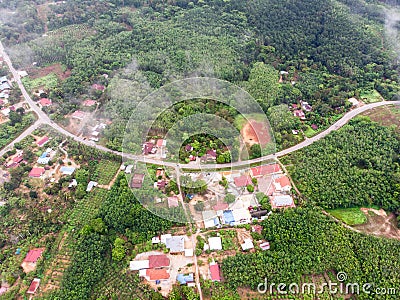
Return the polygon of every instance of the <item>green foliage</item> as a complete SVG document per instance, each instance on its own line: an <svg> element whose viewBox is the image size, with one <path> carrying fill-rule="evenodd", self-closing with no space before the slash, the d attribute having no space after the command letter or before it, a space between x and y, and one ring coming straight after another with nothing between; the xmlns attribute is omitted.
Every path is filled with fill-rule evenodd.
<svg viewBox="0 0 400 300"><path fill-rule="evenodd" d="M121 261L125 257L127 249L126 250L125 242L124 240L118 237L117 237L114 242L114 245L112 251L112 259L115 261Z"/></svg>
<svg viewBox="0 0 400 300"><path fill-rule="evenodd" d="M345 209L340 209L328 210L329 213L333 216L349 225L353 226L354 225L358 225L363 224L367 222L367 218L365 214L359 209L361 208L347 208Z"/></svg>
<svg viewBox="0 0 400 300"><path fill-rule="evenodd" d="M226 194L226 195L224 199L225 202L229 204L234 203L236 199L235 195L234 195L230 193Z"/></svg>
<svg viewBox="0 0 400 300"><path fill-rule="evenodd" d="M395 211L400 208L399 197L399 163L398 154L400 147L400 142L392 130L361 118L354 120L340 130L329 135L325 138L304 149L291 154L287 162L294 165L289 170L299 190L311 201L327 208L351 207L375 204L389 211Z"/></svg>
<svg viewBox="0 0 400 300"><path fill-rule="evenodd" d="M249 184L249 186L248 184L246 188L248 192L253 193L255 188L254 187L253 185Z"/></svg>

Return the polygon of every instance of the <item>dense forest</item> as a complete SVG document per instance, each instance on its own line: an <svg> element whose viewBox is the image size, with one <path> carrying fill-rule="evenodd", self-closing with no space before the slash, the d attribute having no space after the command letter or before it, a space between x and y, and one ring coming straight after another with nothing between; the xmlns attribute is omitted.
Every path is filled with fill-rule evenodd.
<svg viewBox="0 0 400 300"><path fill-rule="evenodd" d="M271 215L268 219L263 222L263 237L271 243L271 250L252 254L241 254L222 260L222 271L228 285L232 288L240 286L247 286L257 290L258 283L263 283L266 277L270 283L308 282L304 275L318 274L322 276L327 272L345 272L348 276L346 282L352 282L373 283L373 287L393 287L399 290L400 284L398 273L399 263L399 241L382 239L351 232L336 223L313 208L299 208ZM371 295L361 294L358 299L376 299L377 295L371 293ZM396 299L396 295L386 295L387 299ZM338 281L334 278L329 277L334 282Z"/></svg>
<svg viewBox="0 0 400 300"><path fill-rule="evenodd" d="M103 104L100 113L114 121L106 132L107 146L113 149L121 149L123 129L134 106L154 89L180 78L195 76L210 76L229 81L243 87L258 101L268 115L273 114L277 105L297 103L301 100L308 101L313 107L313 111L307 114L306 126L316 125L320 128L326 127L350 106L346 99L353 96L359 97L376 91L384 98L389 100L397 97L398 85L397 63L395 49L396 39L385 33L386 12L380 1L362 1L332 0L328 1L306 0L294 6L292 1L258 0L249 3L237 0L177 1L72 1L47 4L38 1L37 9L41 17L32 16L33 2L22 1L10 1L8 8L12 9L18 6L17 12L4 21L5 29L1 34L15 63L21 67L29 67L34 61L38 67L59 63L72 72L71 76L59 82L59 86L49 92L49 97L59 104L51 117L61 122L66 114L77 108L80 99L87 97L96 98ZM305 129L292 118L286 118L274 129L279 148L289 147L299 141L292 133L292 129ZM99 83L108 86L105 94L89 90L91 83ZM278 85L279 71L286 72L282 81ZM19 22L25 18L30 22Z"/></svg>
<svg viewBox="0 0 400 300"><path fill-rule="evenodd" d="M375 204L387 210L397 212L400 208L400 173L399 162L400 140L394 129L381 126L364 117L360 117L336 132L302 150L292 153L286 159L288 164L293 164L289 170L299 189L304 196L311 201L326 208L362 206Z"/></svg>

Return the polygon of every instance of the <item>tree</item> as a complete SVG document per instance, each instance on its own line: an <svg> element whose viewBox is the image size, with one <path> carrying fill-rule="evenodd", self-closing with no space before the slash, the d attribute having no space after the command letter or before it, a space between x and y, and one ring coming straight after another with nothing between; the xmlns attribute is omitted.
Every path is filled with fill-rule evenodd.
<svg viewBox="0 0 400 300"><path fill-rule="evenodd" d="M16 112L12 111L9 113L9 117L11 125L13 126L18 123L21 123L22 121L22 116Z"/></svg>
<svg viewBox="0 0 400 300"><path fill-rule="evenodd" d="M226 195L224 199L225 202L229 204L234 202L236 201L236 197L233 194L229 193L227 194Z"/></svg>
<svg viewBox="0 0 400 300"><path fill-rule="evenodd" d="M261 157L262 152L261 147L259 144L253 144L250 148L249 155L250 153L250 159L253 159Z"/></svg>
<svg viewBox="0 0 400 300"><path fill-rule="evenodd" d="M114 242L114 246L112 250L112 259L115 261L120 261L125 257L126 253L125 241L122 239L118 237L117 237Z"/></svg>
<svg viewBox="0 0 400 300"><path fill-rule="evenodd" d="M248 184L246 188L248 192L253 193L255 188L254 187L253 185L249 184L249 186Z"/></svg>

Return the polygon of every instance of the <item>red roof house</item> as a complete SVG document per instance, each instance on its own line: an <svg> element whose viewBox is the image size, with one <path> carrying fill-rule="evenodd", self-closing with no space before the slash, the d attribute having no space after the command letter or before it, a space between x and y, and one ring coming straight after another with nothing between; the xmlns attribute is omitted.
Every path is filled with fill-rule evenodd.
<svg viewBox="0 0 400 300"><path fill-rule="evenodd" d="M92 90L93 89L100 91L104 91L105 90L105 86L100 84L93 84L92 86Z"/></svg>
<svg viewBox="0 0 400 300"><path fill-rule="evenodd" d="M143 174L134 174L131 180L131 184L130 185L131 188L135 188L137 189L142 187L145 175Z"/></svg>
<svg viewBox="0 0 400 300"><path fill-rule="evenodd" d="M45 107L51 106L52 104L52 100L51 100L47 98L41 98L39 101L40 106Z"/></svg>
<svg viewBox="0 0 400 300"><path fill-rule="evenodd" d="M28 252L23 262L32 263L36 263L37 261L41 256L45 249L43 248L36 248L38 249L33 249Z"/></svg>
<svg viewBox="0 0 400 300"><path fill-rule="evenodd" d="M16 107L13 105L9 107L10 111L14 111L15 112L16 111Z"/></svg>
<svg viewBox="0 0 400 300"><path fill-rule="evenodd" d="M18 155L13 157L12 161L15 163L20 163L23 159L23 155L21 154Z"/></svg>
<svg viewBox="0 0 400 300"><path fill-rule="evenodd" d="M286 189L291 187L291 184L289 178L287 176L283 176L277 179L275 179L275 183L280 185L279 186L283 189Z"/></svg>
<svg viewBox="0 0 400 300"><path fill-rule="evenodd" d="M159 268L168 267L170 266L170 259L165 255L150 255L148 259L149 259L149 268L152 269L156 268L155 269Z"/></svg>
<svg viewBox="0 0 400 300"><path fill-rule="evenodd" d="M44 137L37 142L37 144L40 148L41 147L46 144L49 140L50 139L46 136Z"/></svg>
<svg viewBox="0 0 400 300"><path fill-rule="evenodd" d="M294 116L297 117L299 117L301 119L305 119L305 113L301 110L295 110L294 112Z"/></svg>
<svg viewBox="0 0 400 300"><path fill-rule="evenodd" d="M159 149L160 148L166 145L166 141L163 139L158 139L156 143L156 145Z"/></svg>
<svg viewBox="0 0 400 300"><path fill-rule="evenodd" d="M88 107L90 107L96 104L96 101L94 100L88 99L83 102L83 106Z"/></svg>
<svg viewBox="0 0 400 300"><path fill-rule="evenodd" d="M147 269L146 271L146 275L150 281L162 280L166 280L170 278L170 274L168 273L166 269Z"/></svg>
<svg viewBox="0 0 400 300"><path fill-rule="evenodd" d="M242 176L234 178L235 185L238 187L245 187L250 184L252 183L251 177L247 175L242 175Z"/></svg>
<svg viewBox="0 0 400 300"><path fill-rule="evenodd" d="M85 116L85 112L78 110L74 112L71 116L71 117L75 119L82 120Z"/></svg>
<svg viewBox="0 0 400 300"><path fill-rule="evenodd" d="M269 174L281 172L281 168L280 168L279 164L268 164L270 165L265 165L251 168L251 172L253 177L257 177L267 175Z"/></svg>
<svg viewBox="0 0 400 300"><path fill-rule="evenodd" d="M36 278L34 278L30 285L30 286L27 292L29 294L35 294L35 293L37 290L40 284L40 279Z"/></svg>
<svg viewBox="0 0 400 300"><path fill-rule="evenodd" d="M213 210L215 211L219 211L228 209L229 205L226 203L222 202L218 202L214 207L213 205Z"/></svg>
<svg viewBox="0 0 400 300"><path fill-rule="evenodd" d="M32 169L29 173L29 177L39 178L40 177L44 174L45 170L44 168L40 167L39 168L35 167L36 168L32 168Z"/></svg>
<svg viewBox="0 0 400 300"><path fill-rule="evenodd" d="M213 281L217 281L219 282L221 280L220 275L220 271L218 263L214 262L212 262L209 267L210 271L211 279Z"/></svg>

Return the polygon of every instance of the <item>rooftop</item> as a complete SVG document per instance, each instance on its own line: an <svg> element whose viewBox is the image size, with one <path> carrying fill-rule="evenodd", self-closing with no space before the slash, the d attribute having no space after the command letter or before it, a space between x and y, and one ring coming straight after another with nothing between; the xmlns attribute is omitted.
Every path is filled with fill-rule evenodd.
<svg viewBox="0 0 400 300"><path fill-rule="evenodd" d="M51 106L52 104L52 100L51 100L47 98L41 98L39 101L40 105L44 107Z"/></svg>
<svg viewBox="0 0 400 300"><path fill-rule="evenodd" d="M24 262L36 263L37 261L41 256L45 249L43 248L35 248L37 249L33 249L28 252L24 260Z"/></svg>
<svg viewBox="0 0 400 300"><path fill-rule="evenodd" d="M235 185L238 187L245 187L250 184L252 183L251 177L247 175L241 175L243 176L235 177L234 179Z"/></svg>
<svg viewBox="0 0 400 300"><path fill-rule="evenodd" d="M32 168L32 169L29 173L29 177L39 177L43 175L45 171L45 169L41 167L34 167L36 168Z"/></svg>
<svg viewBox="0 0 400 300"><path fill-rule="evenodd" d="M170 259L165 255L150 255L149 258L149 268L159 268L168 267L170 264Z"/></svg>
<svg viewBox="0 0 400 300"><path fill-rule="evenodd" d="M184 236L173 236L171 237L166 239L166 246L170 251L171 253L175 253L184 252Z"/></svg>
<svg viewBox="0 0 400 300"><path fill-rule="evenodd" d="M209 267L210 271L211 279L213 281L217 281L219 282L221 280L220 275L220 271L218 263L214 262L212 262Z"/></svg>
<svg viewBox="0 0 400 300"><path fill-rule="evenodd" d="M150 281L161 280L166 280L170 278L170 274L168 273L166 269L147 269L146 272L146 276L148 276Z"/></svg>

